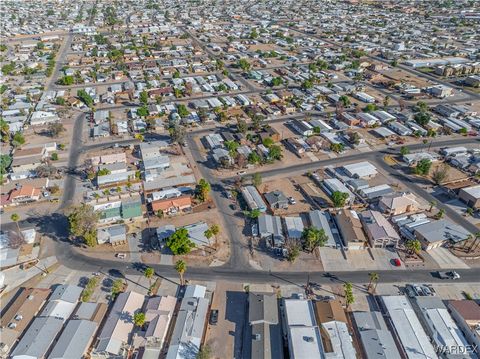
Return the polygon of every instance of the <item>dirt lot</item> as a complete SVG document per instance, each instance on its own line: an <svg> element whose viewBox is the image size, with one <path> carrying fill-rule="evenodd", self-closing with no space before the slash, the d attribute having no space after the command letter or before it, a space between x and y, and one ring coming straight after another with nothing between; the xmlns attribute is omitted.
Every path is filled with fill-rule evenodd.
<svg viewBox="0 0 480 359"><path fill-rule="evenodd" d="M288 261L277 256L272 252L267 250L262 247L258 247L255 251L250 263L254 267L258 269L276 271L296 271L300 272L317 271L323 271L324 269L320 258L313 254L307 253L302 251L296 261L293 263L288 262Z"/></svg>
<svg viewBox="0 0 480 359"><path fill-rule="evenodd" d="M438 162L433 162L432 165L429 175L427 178L431 180L432 180L432 176L435 171L439 169L443 169L444 165L447 172L447 177L445 181L444 180L444 184L454 181L460 181L469 178L469 176L465 173L453 167L446 163Z"/></svg>
<svg viewBox="0 0 480 359"><path fill-rule="evenodd" d="M416 76L410 74L400 69L391 69L387 70L381 71L379 72L386 77L399 82L403 82L419 87L425 87L429 85L429 83L425 80Z"/></svg>
<svg viewBox="0 0 480 359"><path fill-rule="evenodd" d="M239 283L231 283L221 281L217 283L212 302L211 309L215 309L219 311L218 320L217 324L213 325L208 324L206 333L205 342L212 349L212 358L216 358L220 359L227 358L241 358L244 327L249 314L246 313L247 303L247 295L244 290L243 285Z"/></svg>
<svg viewBox="0 0 480 359"><path fill-rule="evenodd" d="M301 176L298 178L283 178L275 179L261 184L259 188L261 193L264 193L276 190L281 190L286 197L293 197L297 203L294 205L289 205L288 209L279 209L275 210L275 215L280 215L297 214L301 212L306 212L310 210L311 206L302 195L300 191L295 188L294 183L298 180L302 180Z"/></svg>

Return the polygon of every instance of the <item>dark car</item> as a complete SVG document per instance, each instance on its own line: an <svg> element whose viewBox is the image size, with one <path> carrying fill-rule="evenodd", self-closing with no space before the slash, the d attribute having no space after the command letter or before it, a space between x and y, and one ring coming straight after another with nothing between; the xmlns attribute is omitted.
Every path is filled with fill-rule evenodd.
<svg viewBox="0 0 480 359"><path fill-rule="evenodd" d="M216 325L218 321L218 310L211 310L210 314L209 323L212 325Z"/></svg>

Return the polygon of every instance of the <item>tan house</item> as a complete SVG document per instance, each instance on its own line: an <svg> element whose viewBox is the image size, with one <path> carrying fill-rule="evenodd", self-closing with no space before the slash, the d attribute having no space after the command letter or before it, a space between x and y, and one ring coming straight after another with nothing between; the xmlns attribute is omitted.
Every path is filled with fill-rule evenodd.
<svg viewBox="0 0 480 359"><path fill-rule="evenodd" d="M343 245L348 249L364 249L367 239L363 231L363 227L361 223L360 219L357 213L353 210L342 209L334 217L342 238Z"/></svg>
<svg viewBox="0 0 480 359"><path fill-rule="evenodd" d="M379 199L378 207L383 213L393 215L397 215L405 213L414 212L418 211L420 206L416 199L416 196L412 193L395 193L383 196Z"/></svg>
<svg viewBox="0 0 480 359"><path fill-rule="evenodd" d="M180 213L184 211L189 211L192 207L192 202L190 196L181 196L181 197L165 199L160 200L152 202L151 205L153 212L157 213L158 211L162 211L166 215L172 215Z"/></svg>

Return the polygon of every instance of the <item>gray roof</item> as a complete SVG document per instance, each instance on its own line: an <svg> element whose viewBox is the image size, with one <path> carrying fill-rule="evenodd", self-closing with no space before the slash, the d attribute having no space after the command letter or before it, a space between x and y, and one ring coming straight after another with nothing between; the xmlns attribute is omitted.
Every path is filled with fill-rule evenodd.
<svg viewBox="0 0 480 359"><path fill-rule="evenodd" d="M264 195L265 198L269 205L272 206L287 204L288 204L288 200L286 196L280 191L278 190L274 190L276 191L269 192L265 194Z"/></svg>
<svg viewBox="0 0 480 359"><path fill-rule="evenodd" d="M205 298L183 298L180 308L170 342L166 359L195 359L197 356L203 336L205 325L206 317L209 305L209 300Z"/></svg>
<svg viewBox="0 0 480 359"><path fill-rule="evenodd" d="M55 289L51 296L50 295L49 301L60 300L67 301L65 302L75 303L78 301L83 290L81 287L73 285L60 285L55 288Z"/></svg>
<svg viewBox="0 0 480 359"><path fill-rule="evenodd" d="M309 219L312 226L318 229L323 229L328 239L326 246L336 247L336 242L334 237L332 233L330 223L329 225L330 216L327 212L323 212L319 210L309 211Z"/></svg>
<svg viewBox="0 0 480 359"><path fill-rule="evenodd" d="M281 220L279 216L262 215L258 217L258 221L259 231L260 237L264 238L269 236L273 236L274 240L278 239L279 240L283 240L284 236L283 236Z"/></svg>
<svg viewBox="0 0 480 359"><path fill-rule="evenodd" d="M353 313L356 325L360 334L360 339L367 359L399 359L401 358L392 335L389 331L381 313L379 312L355 312Z"/></svg>
<svg viewBox="0 0 480 359"><path fill-rule="evenodd" d="M269 294L259 294L251 292L250 291L248 300L249 306L249 320L250 324L257 322L266 322L272 324L278 324L278 310L277 297L275 293Z"/></svg>
<svg viewBox="0 0 480 359"><path fill-rule="evenodd" d="M63 320L59 318L49 317L37 317L32 323L24 335L11 354L12 359L29 357L40 358L44 357L48 349L63 326Z"/></svg>
<svg viewBox="0 0 480 359"><path fill-rule="evenodd" d="M419 234L429 242L446 241L452 241L456 243L466 239L471 233L465 229L447 220L443 219L443 220L434 221L415 227L415 234Z"/></svg>
<svg viewBox="0 0 480 359"><path fill-rule="evenodd" d="M82 359L89 347L97 328L97 324L91 321L83 320L70 320L67 324L61 335L48 358L51 359Z"/></svg>

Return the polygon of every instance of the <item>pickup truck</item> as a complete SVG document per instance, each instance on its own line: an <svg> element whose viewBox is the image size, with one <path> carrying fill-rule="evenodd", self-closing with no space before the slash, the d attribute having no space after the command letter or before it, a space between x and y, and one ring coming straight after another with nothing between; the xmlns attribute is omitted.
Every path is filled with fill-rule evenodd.
<svg viewBox="0 0 480 359"><path fill-rule="evenodd" d="M455 280L460 278L460 276L457 272L453 271L441 272L443 271L438 271L437 273L439 278L442 279L450 279Z"/></svg>

